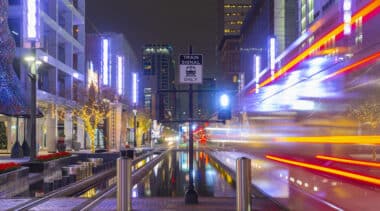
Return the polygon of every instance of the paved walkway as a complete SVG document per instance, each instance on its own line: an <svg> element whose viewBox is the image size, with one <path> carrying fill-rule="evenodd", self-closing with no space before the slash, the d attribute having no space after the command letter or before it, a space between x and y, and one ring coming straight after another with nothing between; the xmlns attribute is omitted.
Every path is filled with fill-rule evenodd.
<svg viewBox="0 0 380 211"><path fill-rule="evenodd" d="M19 198L17 199L0 199L0 210L8 210L25 203L31 200L30 198Z"/></svg>
<svg viewBox="0 0 380 211"><path fill-rule="evenodd" d="M215 210L222 211L231 211L236 210L236 199L232 197L199 197L199 203L194 205L185 205L183 197L176 197L172 198L164 197L152 197L150 198L134 198L132 201L132 208L136 211L155 211L159 210L166 211L174 211L178 210L183 211L211 211ZM29 210L38 211L67 211L72 210L77 206L78 206L86 200L85 198L73 198L68 197L64 198L53 198ZM275 211L282 210L268 200L264 199L252 198L252 210L257 211ZM116 198L109 198L102 201L92 210L95 211L116 211ZM18 199L0 199L1 210L11 209L30 200L31 199L22 198Z"/></svg>
<svg viewBox="0 0 380 211"><path fill-rule="evenodd" d="M72 210L77 206L78 206L86 200L85 198L70 198L66 197L68 198L54 198L47 201L29 210L36 211L67 211Z"/></svg>
<svg viewBox="0 0 380 211"><path fill-rule="evenodd" d="M177 210L184 211L210 211L214 210L223 211L231 211L236 210L236 198L212 197L199 197L199 203L194 205L185 205L183 197L168 198L166 197L153 197L151 198L137 198L132 200L132 206L133 210L140 211L154 211L158 210L173 211ZM252 210L274 211L281 210L268 200L260 199L253 199L252 204ZM94 208L93 211L116 211L116 199L114 198L104 200Z"/></svg>

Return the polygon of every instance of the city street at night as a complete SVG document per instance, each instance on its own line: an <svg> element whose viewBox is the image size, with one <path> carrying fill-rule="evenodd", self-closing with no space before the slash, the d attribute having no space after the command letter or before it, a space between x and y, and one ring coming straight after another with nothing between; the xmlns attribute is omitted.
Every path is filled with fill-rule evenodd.
<svg viewBox="0 0 380 211"><path fill-rule="evenodd" d="M0 210L72 210L76 211L99 210L129 211L134 210L201 210L273 211L280 210L303 211L347 210L352 211L378 211L380 203L380 0L91 0L0 0Z"/></svg>

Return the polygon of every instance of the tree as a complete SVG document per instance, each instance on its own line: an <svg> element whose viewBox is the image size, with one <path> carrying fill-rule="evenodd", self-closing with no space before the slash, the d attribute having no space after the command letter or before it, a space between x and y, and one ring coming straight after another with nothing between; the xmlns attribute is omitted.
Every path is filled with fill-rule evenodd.
<svg viewBox="0 0 380 211"><path fill-rule="evenodd" d="M368 101L361 104L360 104L356 106L350 106L348 109L348 116L357 121L358 121L359 125L358 129L362 131L362 126L369 126L371 136L372 135L373 135L375 131L378 127L380 122L380 104L379 104L372 102L368 102ZM376 160L376 144L374 144L372 150L372 154L373 160L377 161Z"/></svg>
<svg viewBox="0 0 380 211"><path fill-rule="evenodd" d="M138 109L137 111L136 120L138 124L138 127L136 133L136 137L137 143L139 143L141 139L142 141L143 134L149 132L152 122L149 115L142 109ZM132 110L127 113L129 113L128 118L128 125L133 128L134 122L134 116ZM140 145L142 144L141 142Z"/></svg>
<svg viewBox="0 0 380 211"><path fill-rule="evenodd" d="M80 106L73 110L73 114L83 120L84 126L87 133L89 137L91 145L91 152L95 152L95 138L96 134L95 133L98 126L109 114L110 106L110 99L103 97L92 83L88 90L88 98L84 105Z"/></svg>
<svg viewBox="0 0 380 211"><path fill-rule="evenodd" d="M352 106L348 108L348 112L350 117L358 122L363 125L367 125L371 128L373 129L377 128L380 122L380 105L376 103L369 102L365 102L365 103L358 105L354 107Z"/></svg>

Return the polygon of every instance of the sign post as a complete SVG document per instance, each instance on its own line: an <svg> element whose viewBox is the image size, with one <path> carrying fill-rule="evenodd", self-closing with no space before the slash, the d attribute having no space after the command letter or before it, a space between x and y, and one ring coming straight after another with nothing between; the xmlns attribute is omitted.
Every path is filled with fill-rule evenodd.
<svg viewBox="0 0 380 211"><path fill-rule="evenodd" d="M177 93L181 92L189 94L189 119L184 119L176 120L162 121L160 122L177 123L182 123L189 122L189 143L188 147L189 167L189 183L185 195L185 204L194 204L198 203L198 195L194 187L193 170L193 128L192 126L194 122L208 122L225 123L225 120L214 120L194 119L193 114L193 92L218 92L215 90L193 90L193 84L202 84L203 80L203 56L200 54L192 54L192 45L189 48L189 54L179 55L179 67L180 73L179 82L182 84L188 84L190 89L176 90L159 90L158 93L170 92Z"/></svg>
<svg viewBox="0 0 380 211"><path fill-rule="evenodd" d="M202 69L203 59L202 55L198 54L192 54L192 45L189 49L189 54L185 55L180 55L180 83L185 84L189 84L189 144L188 148L189 164L189 184L187 190L185 194L185 204L194 204L198 203L198 197L197 193L194 188L193 177L193 131L192 127L193 123L193 84L201 84L203 80Z"/></svg>

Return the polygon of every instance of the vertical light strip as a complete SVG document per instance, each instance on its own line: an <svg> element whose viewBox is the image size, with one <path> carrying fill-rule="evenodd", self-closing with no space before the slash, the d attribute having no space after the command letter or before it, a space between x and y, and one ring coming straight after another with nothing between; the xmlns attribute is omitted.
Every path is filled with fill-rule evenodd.
<svg viewBox="0 0 380 211"><path fill-rule="evenodd" d="M109 83L109 40L107 39L103 39L102 42L102 51L103 69L103 83L104 85L108 85Z"/></svg>
<svg viewBox="0 0 380 211"><path fill-rule="evenodd" d="M138 104L137 103L137 73L133 73L132 82L133 85L132 90L133 98L132 100L134 105Z"/></svg>
<svg viewBox="0 0 380 211"><path fill-rule="evenodd" d="M121 56L117 56L117 86L118 94L121 95L123 94L123 71L124 67L123 62L123 57Z"/></svg>
<svg viewBox="0 0 380 211"><path fill-rule="evenodd" d="M26 3L26 38L30 40L37 40L38 38L38 20L39 20L38 16L38 12L39 4L38 6L39 1L37 0L27 0Z"/></svg>
<svg viewBox="0 0 380 211"><path fill-rule="evenodd" d="M344 0L343 6L344 16L343 14L344 26L344 35L350 35L351 33L351 18L352 14L351 9L351 0Z"/></svg>
<svg viewBox="0 0 380 211"><path fill-rule="evenodd" d="M88 88L92 85L91 84L93 77L93 68L92 61L88 62L87 77L87 86Z"/></svg>
<svg viewBox="0 0 380 211"><path fill-rule="evenodd" d="M260 74L260 70L261 66L260 68L261 57L259 55L255 55L255 77L256 89L256 93L260 92L259 91L259 84Z"/></svg>
<svg viewBox="0 0 380 211"><path fill-rule="evenodd" d="M270 54L269 52L270 57L269 60L270 64L271 76L272 80L274 79L275 63L275 54L276 56L275 47L275 43L276 45L275 38L273 37L271 38L270 39Z"/></svg>

